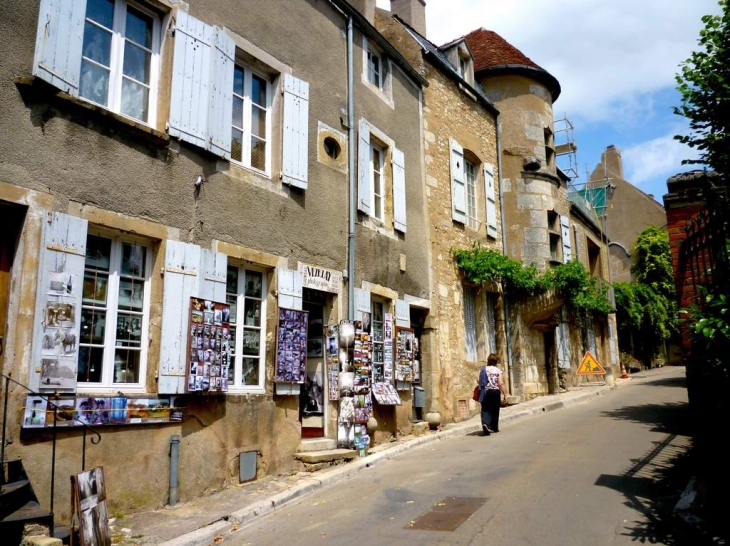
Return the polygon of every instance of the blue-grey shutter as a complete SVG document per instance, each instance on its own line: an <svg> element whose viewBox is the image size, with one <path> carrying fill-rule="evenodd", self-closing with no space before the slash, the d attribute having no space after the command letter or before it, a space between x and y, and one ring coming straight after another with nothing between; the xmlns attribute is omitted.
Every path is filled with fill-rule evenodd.
<svg viewBox="0 0 730 546"><path fill-rule="evenodd" d="M564 321L561 321L556 329L558 355L558 364L559 368L568 369L570 368L570 352L568 323Z"/></svg>
<svg viewBox="0 0 730 546"><path fill-rule="evenodd" d="M354 288L354 305L355 307L354 320L362 320L364 314L371 313L371 295L370 291L358 288Z"/></svg>
<svg viewBox="0 0 730 546"><path fill-rule="evenodd" d="M368 215L371 215L371 179L370 164L371 160L370 137L369 125L365 120L361 120L359 125L358 150L358 210Z"/></svg>
<svg viewBox="0 0 730 546"><path fill-rule="evenodd" d="M486 213L487 235L496 239L498 234L497 223L495 184L494 169L493 165L484 162L485 193L486 199Z"/></svg>
<svg viewBox="0 0 730 546"><path fill-rule="evenodd" d="M309 84L289 74L284 74L283 81L283 119L282 150L282 181L292 186L303 189L307 189L308 181L308 118Z"/></svg>
<svg viewBox="0 0 730 546"><path fill-rule="evenodd" d="M410 315L410 302L403 300L395 300L395 325L398 327L403 327L410 328L411 324Z"/></svg>
<svg viewBox="0 0 730 546"><path fill-rule="evenodd" d="M563 262L565 263L569 262L572 258L572 252L569 222L569 217L561 215L560 217L561 229L561 235L563 250Z"/></svg>
<svg viewBox="0 0 730 546"><path fill-rule="evenodd" d="M394 228L402 233L406 233L407 224L406 211L406 203L405 164L403 152L397 149L393 149L393 193L394 215Z"/></svg>
<svg viewBox="0 0 730 546"><path fill-rule="evenodd" d="M226 303L226 295L227 257L224 253L217 252L203 248L201 256L201 273L199 277L199 285L198 297L221 303Z"/></svg>
<svg viewBox="0 0 730 546"><path fill-rule="evenodd" d="M43 337L52 333L71 330L79 341L80 337L81 304L85 262L87 229L88 224L86 220L61 213L43 212L43 223L42 246L39 253L35 319L33 329L32 363L28 366L32 370L43 369L43 360L53 360L58 371L54 376L55 381L44 384L40 381L43 374L31 373L31 387L41 392L76 392L78 361L78 342L74 353L48 354L43 348ZM46 327L45 317L48 306L55 303L68 304L74 307L73 328ZM64 292L52 289L51 278L52 274L59 274L66 283Z"/></svg>
<svg viewBox="0 0 730 546"><path fill-rule="evenodd" d="M208 125L211 65L211 52L215 29L182 11L177 11L176 19L175 37L169 123L169 134L203 148L208 148Z"/></svg>
<svg viewBox="0 0 730 546"><path fill-rule="evenodd" d="M162 319L158 381L158 394L180 394L185 392L189 333L190 298L199 296L199 271L201 264L201 250L199 246L177 241L167 240L166 244L163 292Z"/></svg>
<svg viewBox="0 0 730 546"><path fill-rule="evenodd" d="M489 343L489 353L497 353L496 328L495 310L497 295L494 293L486 293L486 310L487 332Z"/></svg>
<svg viewBox="0 0 730 546"><path fill-rule="evenodd" d="M299 310L303 310L303 277L300 271L293 270L277 269L277 281L278 307L288 309Z"/></svg>
<svg viewBox="0 0 730 546"><path fill-rule="evenodd" d="M33 69L33 74L74 97L78 96L86 5L86 0L42 0L40 6Z"/></svg>
<svg viewBox="0 0 730 546"><path fill-rule="evenodd" d="M465 360L475 362L478 358L477 351L477 334L476 311L475 291L472 287L463 286L463 308L465 327Z"/></svg>
<svg viewBox="0 0 730 546"><path fill-rule="evenodd" d="M466 189L464 165L463 149L459 143L450 138L450 165L452 196L452 216L453 220L461 223L466 223L467 219L466 198Z"/></svg>
<svg viewBox="0 0 730 546"><path fill-rule="evenodd" d="M208 142L206 148L215 154L230 161L231 153L233 82L235 59L235 41L221 28L216 28L213 41L214 45L211 50L209 100L208 123Z"/></svg>

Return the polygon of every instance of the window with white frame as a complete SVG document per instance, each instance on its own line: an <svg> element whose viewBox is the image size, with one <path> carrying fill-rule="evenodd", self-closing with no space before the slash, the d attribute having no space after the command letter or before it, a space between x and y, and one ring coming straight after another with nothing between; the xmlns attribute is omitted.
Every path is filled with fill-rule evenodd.
<svg viewBox="0 0 730 546"><path fill-rule="evenodd" d="M226 294L227 302L230 306L230 323L231 349L233 364L229 369L229 391L263 390L265 356L266 278L263 272L235 265L230 263L227 269L227 285Z"/></svg>
<svg viewBox="0 0 730 546"><path fill-rule="evenodd" d="M382 221L384 217L384 187L385 183L384 174L384 161L385 151L379 146L375 144L371 144L370 172L371 180L371 189L372 193L371 200L373 207L372 216L377 219Z"/></svg>
<svg viewBox="0 0 730 546"><path fill-rule="evenodd" d="M463 286L463 306L465 330L465 360L473 362L477 360L477 331L476 308L476 292L475 288L467 286Z"/></svg>
<svg viewBox="0 0 730 546"><path fill-rule="evenodd" d="M384 86L383 60L380 54L368 43L367 52L367 75L368 81L378 88L382 90Z"/></svg>
<svg viewBox="0 0 730 546"><path fill-rule="evenodd" d="M269 173L270 155L270 146L269 141L271 117L270 112L271 106L271 92L269 80L254 72L247 66L237 64L234 69L231 147L231 159L247 167L263 172Z"/></svg>
<svg viewBox="0 0 730 546"><path fill-rule="evenodd" d="M146 362L147 334L149 315L149 290L151 266L149 245L135 239L119 236L111 236L104 233L89 233L87 237L80 326L78 376L79 389L100 388L120 388L123 384L125 390L135 386L144 389Z"/></svg>
<svg viewBox="0 0 730 546"><path fill-rule="evenodd" d="M377 300L372 300L372 321L373 365L372 371L374 383L385 382L384 367L384 315L385 311L384 302Z"/></svg>
<svg viewBox="0 0 730 546"><path fill-rule="evenodd" d="M476 186L478 169L475 164L465 158L464 161L464 166L466 186L467 226L473 229L478 229L479 225L479 222L477 218L477 207Z"/></svg>
<svg viewBox="0 0 730 546"><path fill-rule="evenodd" d="M139 4L124 0L87 0L84 24L79 90L79 96L115 112L147 124L153 124L155 113L157 66L160 44L160 21L158 15Z"/></svg>

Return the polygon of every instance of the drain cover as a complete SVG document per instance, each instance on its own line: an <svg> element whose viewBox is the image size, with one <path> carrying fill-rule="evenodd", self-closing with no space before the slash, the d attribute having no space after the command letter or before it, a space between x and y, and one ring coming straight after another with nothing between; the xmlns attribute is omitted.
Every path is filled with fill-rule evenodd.
<svg viewBox="0 0 730 546"><path fill-rule="evenodd" d="M432 509L420 516L406 527L408 529L413 529L433 531L453 531L466 520L488 500L485 498L470 498L446 497L434 505Z"/></svg>

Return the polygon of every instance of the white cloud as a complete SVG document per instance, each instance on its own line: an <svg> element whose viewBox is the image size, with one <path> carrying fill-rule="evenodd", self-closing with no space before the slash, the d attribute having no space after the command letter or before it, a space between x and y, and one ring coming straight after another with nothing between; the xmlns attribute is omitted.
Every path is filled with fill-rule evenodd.
<svg viewBox="0 0 730 546"><path fill-rule="evenodd" d="M681 166L682 159L698 159L697 151L673 139L674 134L682 131L680 130L637 144L621 150L624 168L625 178L648 193L655 193L647 185L659 178L665 179L679 172L700 167L688 165Z"/></svg>

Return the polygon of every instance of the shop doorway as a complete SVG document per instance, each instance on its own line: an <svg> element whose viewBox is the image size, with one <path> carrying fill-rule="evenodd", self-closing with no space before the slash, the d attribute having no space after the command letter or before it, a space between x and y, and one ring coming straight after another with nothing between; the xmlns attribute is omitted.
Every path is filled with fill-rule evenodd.
<svg viewBox="0 0 730 546"><path fill-rule="evenodd" d="M306 380L300 395L300 417L302 429L302 438L323 438L327 434L325 429L327 406L327 389L325 367L325 349L324 329L329 301L328 293L312 289L303 289L303 310L308 311L307 353Z"/></svg>
<svg viewBox="0 0 730 546"><path fill-rule="evenodd" d="M0 214L3 219L3 227L0 231L0 372L5 374L4 361L4 354L6 350L6 346L8 323L8 308L11 274L20 235L26 211L26 207L0 202Z"/></svg>

